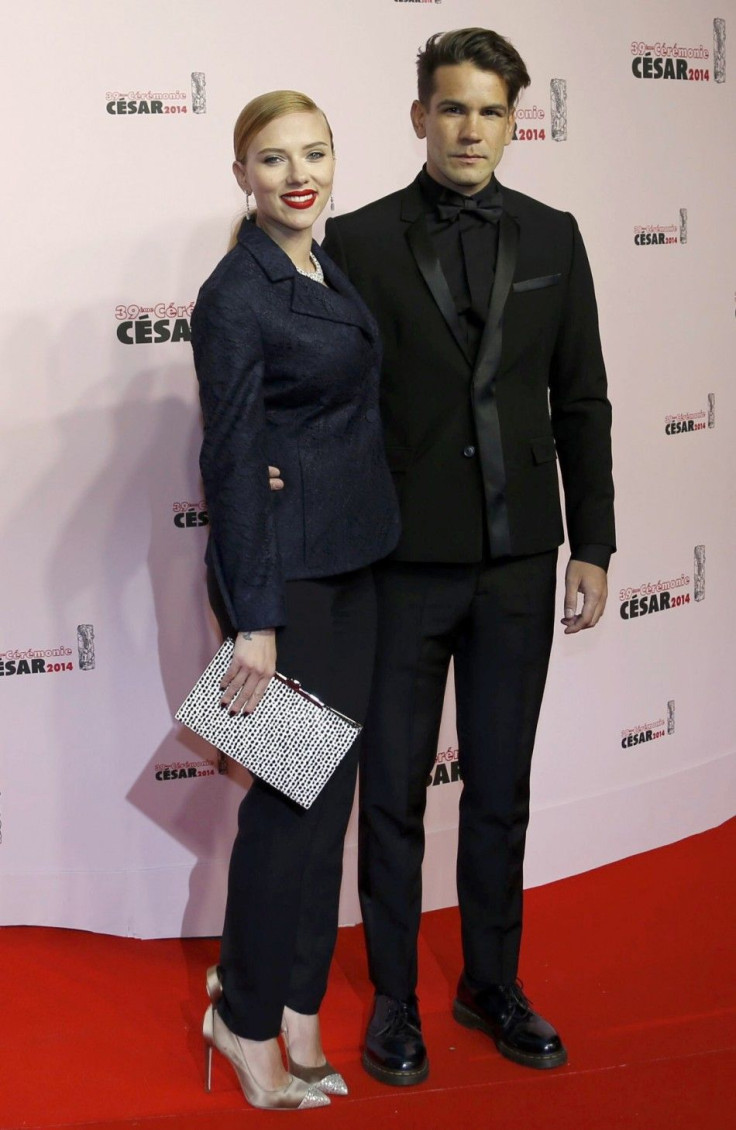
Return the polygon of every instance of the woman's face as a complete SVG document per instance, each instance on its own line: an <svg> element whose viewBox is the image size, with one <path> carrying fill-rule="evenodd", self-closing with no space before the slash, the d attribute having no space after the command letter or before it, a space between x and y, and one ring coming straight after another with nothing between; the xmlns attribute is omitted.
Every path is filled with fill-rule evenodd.
<svg viewBox="0 0 736 1130"><path fill-rule="evenodd" d="M245 162L234 162L233 171L242 189L253 192L257 208L257 224L278 241L278 234L288 235L310 229L325 207L331 194L334 171L334 160L327 123L321 111L289 113L274 120L256 135L249 147Z"/></svg>

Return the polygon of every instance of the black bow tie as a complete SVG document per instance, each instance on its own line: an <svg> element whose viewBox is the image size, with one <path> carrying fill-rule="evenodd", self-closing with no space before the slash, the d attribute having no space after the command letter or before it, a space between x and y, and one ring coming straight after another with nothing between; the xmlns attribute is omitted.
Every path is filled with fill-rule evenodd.
<svg viewBox="0 0 736 1130"><path fill-rule="evenodd" d="M436 204L438 219L453 222L461 215L469 214L481 220L497 224L502 214L501 196L497 194L484 201L479 202L469 198L464 200L460 203L448 202Z"/></svg>

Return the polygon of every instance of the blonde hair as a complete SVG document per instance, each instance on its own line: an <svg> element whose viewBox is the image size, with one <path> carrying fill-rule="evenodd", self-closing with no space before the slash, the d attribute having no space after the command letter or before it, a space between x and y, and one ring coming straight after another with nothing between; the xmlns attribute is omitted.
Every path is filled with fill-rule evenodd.
<svg viewBox="0 0 736 1130"><path fill-rule="evenodd" d="M277 90L260 95L253 99L241 110L234 127L234 152L236 161L243 163L247 156L247 151L255 136L275 119L292 113L315 112L322 114L328 129L331 145L334 152L334 143L331 129L325 114L310 97L300 92L291 90Z"/></svg>
<svg viewBox="0 0 736 1130"><path fill-rule="evenodd" d="M290 90L277 90L262 94L251 100L241 111L234 126L233 141L235 160L241 164L246 161L248 149L254 139L265 127L278 118L289 114L315 112L322 115L328 130L331 148L334 154L334 141L331 128L326 116L313 100L301 92ZM237 242L237 235L243 218L241 214L235 221L227 250L233 249ZM255 213L251 213L251 219L255 219Z"/></svg>

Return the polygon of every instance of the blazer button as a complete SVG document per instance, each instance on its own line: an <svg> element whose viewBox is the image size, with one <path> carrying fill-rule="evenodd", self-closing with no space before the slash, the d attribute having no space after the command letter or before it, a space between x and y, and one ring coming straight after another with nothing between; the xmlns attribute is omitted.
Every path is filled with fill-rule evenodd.
<svg viewBox="0 0 736 1130"><path fill-rule="evenodd" d="M374 409L368 409L365 414L365 419L369 422L375 422L379 417L378 410Z"/></svg>
<svg viewBox="0 0 736 1130"><path fill-rule="evenodd" d="M473 445L466 445L463 449L462 453L464 457L469 458L473 458L476 453L476 447Z"/></svg>

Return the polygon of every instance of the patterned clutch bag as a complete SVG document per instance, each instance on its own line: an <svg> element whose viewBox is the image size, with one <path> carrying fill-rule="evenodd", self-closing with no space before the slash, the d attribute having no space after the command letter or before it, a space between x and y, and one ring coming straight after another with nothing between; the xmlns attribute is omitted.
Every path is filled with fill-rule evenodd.
<svg viewBox="0 0 736 1130"><path fill-rule="evenodd" d="M303 689L298 681L275 674L258 706L252 714L231 714L221 704L221 679L231 660L233 649L233 639L226 639L175 715L177 719L234 760L243 765L256 777L277 789L304 808L310 806L355 740L362 726L329 707Z"/></svg>

